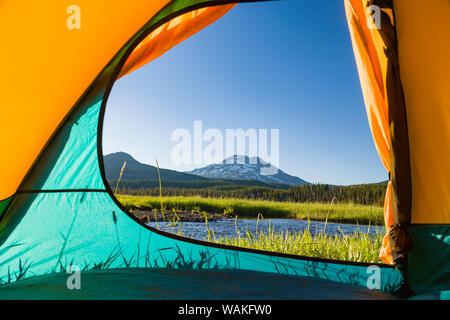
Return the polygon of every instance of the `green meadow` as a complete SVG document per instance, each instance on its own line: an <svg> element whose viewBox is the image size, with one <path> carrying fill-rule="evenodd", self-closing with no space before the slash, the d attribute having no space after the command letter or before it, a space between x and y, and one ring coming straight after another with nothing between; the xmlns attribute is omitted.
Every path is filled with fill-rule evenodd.
<svg viewBox="0 0 450 320"><path fill-rule="evenodd" d="M130 195L117 195L118 200L129 210L137 209L150 210L161 209L161 202L166 209L171 210L203 211L224 214L229 217L248 218L257 218L260 214L265 218L278 218L336 222L344 223L359 224L384 225L383 207L362 205L347 203L305 203L283 202L226 198L181 197L134 196Z"/></svg>
<svg viewBox="0 0 450 320"><path fill-rule="evenodd" d="M242 235L238 234L234 237L229 237L215 238L213 233L207 240L226 245L235 246L267 251L278 252L288 254L324 258L328 259L370 263L377 263L381 261L378 257L384 235L377 232L377 236L371 236L367 233L359 232L352 234L344 234L337 236L333 236L327 235L324 231L317 234L313 234L307 229L303 233L291 232L274 233L271 229L267 232L260 231L253 235L248 232Z"/></svg>

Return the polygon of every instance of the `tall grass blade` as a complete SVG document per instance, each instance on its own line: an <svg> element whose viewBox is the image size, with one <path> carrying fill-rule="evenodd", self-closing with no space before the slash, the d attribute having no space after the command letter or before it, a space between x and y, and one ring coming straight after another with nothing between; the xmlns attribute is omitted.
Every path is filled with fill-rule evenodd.
<svg viewBox="0 0 450 320"><path fill-rule="evenodd" d="M122 176L124 171L126 167L126 163L128 162L125 161L121 169L118 181L117 182L116 187L114 193L115 194L117 194L117 192Z"/></svg>

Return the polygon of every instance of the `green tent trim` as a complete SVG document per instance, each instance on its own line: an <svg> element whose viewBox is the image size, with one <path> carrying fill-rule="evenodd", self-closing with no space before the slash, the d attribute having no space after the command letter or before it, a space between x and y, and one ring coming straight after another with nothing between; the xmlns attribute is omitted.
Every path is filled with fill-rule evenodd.
<svg viewBox="0 0 450 320"><path fill-rule="evenodd" d="M1 216L8 206L11 201L12 198L7 198L9 199L6 199L2 201L0 201L0 218Z"/></svg>

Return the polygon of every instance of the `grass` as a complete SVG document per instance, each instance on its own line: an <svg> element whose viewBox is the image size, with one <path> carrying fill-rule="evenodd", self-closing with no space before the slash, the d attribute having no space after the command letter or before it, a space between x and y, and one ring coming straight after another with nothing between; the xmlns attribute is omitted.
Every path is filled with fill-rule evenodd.
<svg viewBox="0 0 450 320"><path fill-rule="evenodd" d="M231 199L205 198L199 197L163 197L143 196L117 195L118 200L128 209L135 209L152 210L161 208L161 202L169 210L205 211L210 212L221 213L233 217L237 215L241 218L257 218L260 213L267 218L281 218L336 222L358 224L384 225L383 207L368 206L353 204L333 203L329 204L321 203L304 203L282 202L255 200Z"/></svg>
<svg viewBox="0 0 450 320"><path fill-rule="evenodd" d="M289 232L276 233L259 231L254 236L247 232L244 236L234 237L225 237L212 240L214 242L226 245L236 246L266 251L278 252L288 254L323 258L337 260L372 263L376 263L380 262L378 257L384 235L380 234L371 237L368 233L356 232L353 234L343 234L339 236L330 236L321 231L319 234L312 234L309 230L305 230L303 233Z"/></svg>
<svg viewBox="0 0 450 320"><path fill-rule="evenodd" d="M326 223L323 230L311 232L308 223L308 228L302 232L291 232L287 231L279 233L275 233L270 221L263 219L261 223L259 217L257 218L260 225L264 223L267 228L263 231L258 229L253 233L248 230L242 233L238 230L236 222L236 230L234 236L216 237L214 230L208 226L206 215L204 224L207 231L207 236L202 240L230 246L241 247L265 251L278 252L288 254L323 258L336 260L371 263L378 263L382 261L378 258L384 235L385 234L377 232L374 236L369 233L370 225L367 232L357 231L352 234L345 234L341 231L341 235L335 235L331 236L326 233ZM173 233L176 226L180 221L173 221L169 224L164 224L163 230ZM182 236L189 236L184 234L183 230L181 227L176 234Z"/></svg>

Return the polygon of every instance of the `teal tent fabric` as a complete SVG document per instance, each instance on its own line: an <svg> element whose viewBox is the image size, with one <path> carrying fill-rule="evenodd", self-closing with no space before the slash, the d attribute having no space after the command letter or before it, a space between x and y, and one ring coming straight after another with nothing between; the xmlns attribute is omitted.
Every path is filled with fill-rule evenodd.
<svg viewBox="0 0 450 320"><path fill-rule="evenodd" d="M408 255L408 282L412 290L419 295L433 293L441 296L442 299L448 299L450 294L450 227L447 225L412 225L408 230L414 247Z"/></svg>
<svg viewBox="0 0 450 320"><path fill-rule="evenodd" d="M301 298L307 300L327 300L331 299L348 300L392 300L397 298L380 291L363 288L326 280L252 271L236 270L192 270L168 268L162 269L128 268L124 269L94 270L81 272L80 279L81 290L67 290L66 282L69 275L65 273L56 273L48 275L34 277L8 285L0 286L0 299L131 299L136 300L147 299L194 300L201 299L224 300L269 300L278 299L289 300Z"/></svg>
<svg viewBox="0 0 450 320"><path fill-rule="evenodd" d="M102 100L95 100L95 98L82 114L77 116L61 128L60 132L46 152L43 159L37 164L32 175L27 179L23 183L20 190L56 190L79 189L105 189L102 178L98 169L97 140L97 129L101 104Z"/></svg>
<svg viewBox="0 0 450 320"><path fill-rule="evenodd" d="M201 270L245 270L322 279L364 288L371 274L369 265L327 261L321 259L289 257L268 253L264 254L203 243L193 240L187 241L143 226L122 210L107 191L107 186L103 184L97 145L98 128L101 101L94 100L78 110L60 130L48 152L35 167L36 171L25 182L21 191L14 199L5 215L17 218L16 226L7 237L0 248L0 280L6 283L34 276L63 272L71 265L76 265L82 270L90 270L120 268L167 268ZM398 289L402 279L395 269L381 266L381 289L391 293ZM43 176L37 172L47 172Z"/></svg>

